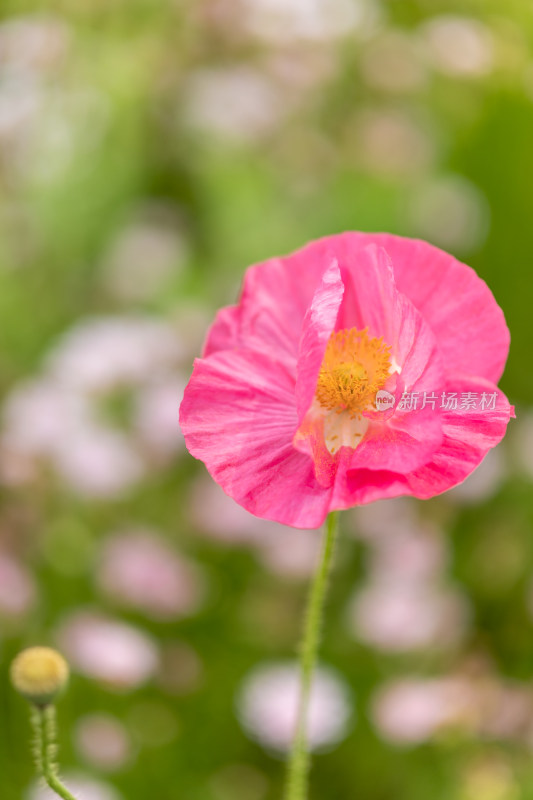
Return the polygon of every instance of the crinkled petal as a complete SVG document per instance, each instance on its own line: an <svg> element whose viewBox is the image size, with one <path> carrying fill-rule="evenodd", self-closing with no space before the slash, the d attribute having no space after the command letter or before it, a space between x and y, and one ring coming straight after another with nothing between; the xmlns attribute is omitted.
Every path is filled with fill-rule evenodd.
<svg viewBox="0 0 533 800"><path fill-rule="evenodd" d="M251 267L246 274L240 304L241 310L240 335L247 348L265 351L276 357L292 360L297 359L303 322L317 285L332 259L324 259L322 254L310 252L308 257L302 259L300 250L298 254L270 260Z"/></svg>
<svg viewBox="0 0 533 800"><path fill-rule="evenodd" d="M402 474L406 474L424 465L441 444L443 436L441 412L428 406L426 408L405 413L397 413L381 424L378 419L371 422L363 440L353 453L347 465L348 469L365 469L393 471Z"/></svg>
<svg viewBox="0 0 533 800"><path fill-rule="evenodd" d="M391 257L399 290L406 294L423 315L435 334L449 373L476 374L496 383L502 375L509 349L510 336L503 313L486 283L478 276L474 270L443 251L423 241L383 234L377 239Z"/></svg>
<svg viewBox="0 0 533 800"><path fill-rule="evenodd" d="M254 515L297 527L316 528L322 523L328 510L330 492L319 485L314 476L312 461L293 447L292 441L297 425L294 377L282 362L277 362L264 353L245 351L224 351L197 361L180 408L180 422L188 448L192 455L204 461L211 475L231 497Z"/></svg>
<svg viewBox="0 0 533 800"><path fill-rule="evenodd" d="M434 335L412 303L396 289L391 263L384 249L371 245L357 252L356 266L343 264L342 273L347 294L343 295L339 271L335 263L326 272L306 317L302 342L310 341L315 349L309 346L302 348L298 366L307 381L303 401L298 397L299 417L302 423L294 440L295 447L314 458L316 479L324 486L331 486L336 479L342 480L342 475L335 477L337 472L357 468L392 470L405 474L425 464L442 442L440 413L430 408L409 413L398 411L384 415L376 410L363 412L371 421L367 427L361 427L358 421L335 416L334 420L342 423L342 430L336 432L340 449L332 455L324 444L325 430L331 417L325 418L311 403L316 391L317 377L331 328L336 322L338 304L342 300L336 328L368 328L370 335L383 338L392 348L393 362L402 373L386 384L389 390L394 387L398 402L403 391L437 391L441 388L444 378ZM303 420L302 413L307 409L307 418Z"/></svg>
<svg viewBox="0 0 533 800"><path fill-rule="evenodd" d="M392 349L393 363L401 369L401 379L405 390L438 388L442 380L442 367L438 356L436 339L430 327L410 300L397 289L394 277L393 265L386 251L381 247L371 244L358 250L352 258L341 262L345 293L337 324L338 329L356 327L361 330L368 327L370 336L383 339Z"/></svg>
<svg viewBox="0 0 533 800"><path fill-rule="evenodd" d="M240 345L240 331L239 333L240 310L238 306L229 306L220 309L217 314L214 321L209 330L203 349L203 356L205 357L219 351L224 350L232 349Z"/></svg>
<svg viewBox="0 0 533 800"><path fill-rule="evenodd" d="M447 388L448 392L496 395L495 410L476 409L457 411L448 411L443 414L443 442L428 464L408 475L409 492L419 498L426 499L443 492L462 482L481 462L489 450L500 442L505 434L509 420L514 414L514 410L503 393L491 382L478 378L457 378L450 382Z"/></svg>
<svg viewBox="0 0 533 800"><path fill-rule="evenodd" d="M318 376L330 335L334 331L344 291L344 286L337 262L333 261L325 271L304 318L300 341L297 366L296 399L299 419L301 421L312 404L316 389Z"/></svg>
<svg viewBox="0 0 533 800"><path fill-rule="evenodd" d="M489 450L503 438L510 417L514 416L514 409L510 406L506 397L492 383L480 378L456 377L446 387L446 392L465 392L490 395L496 394L495 410L470 410L442 411L443 439L441 445L425 465L405 475L390 470L354 469L338 474L331 503L331 509L341 509L372 502L376 499L410 495L423 499L427 499L443 492L462 482L481 462Z"/></svg>
<svg viewBox="0 0 533 800"><path fill-rule="evenodd" d="M406 477L396 472L383 470L357 469L355 470L347 470L339 474L331 501L331 510L341 510L350 508L354 506L366 504L381 499L387 499L411 494Z"/></svg>
<svg viewBox="0 0 533 800"><path fill-rule="evenodd" d="M471 268L440 249L423 241L388 234L348 232L313 242L308 248L314 247L317 255L323 252L326 245L331 256L337 258L340 264L351 263L356 277L356 253L371 244L384 248L392 262L396 283L400 292L406 295L421 313L435 335L449 373L477 374L496 383L502 375L509 349L510 336L503 313L486 283Z"/></svg>
<svg viewBox="0 0 533 800"><path fill-rule="evenodd" d="M370 243L367 247L358 249L348 256L344 256L340 262L343 278L346 285L345 296L338 321L339 329L357 327L360 331L368 326L370 335L374 337L382 336L389 345L398 334L400 309L396 305L397 291L395 285L392 263L385 250Z"/></svg>

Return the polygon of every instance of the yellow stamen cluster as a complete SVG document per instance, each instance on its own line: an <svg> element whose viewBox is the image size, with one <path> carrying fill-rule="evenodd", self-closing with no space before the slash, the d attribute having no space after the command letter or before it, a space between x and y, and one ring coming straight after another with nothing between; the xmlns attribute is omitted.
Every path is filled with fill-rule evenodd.
<svg viewBox="0 0 533 800"><path fill-rule="evenodd" d="M11 681L15 689L33 703L44 706L53 701L55 697L66 685L69 675L69 669L66 661L58 652L50 648L42 647L32 647L21 652L12 663L10 673Z"/></svg>
<svg viewBox="0 0 533 800"><path fill-rule="evenodd" d="M333 332L329 339L317 382L316 398L320 405L327 410L348 411L355 416L368 407L374 401L376 393L382 388L390 374L391 364L391 348L383 342L382 338L369 337L367 328L360 331L354 328Z"/></svg>

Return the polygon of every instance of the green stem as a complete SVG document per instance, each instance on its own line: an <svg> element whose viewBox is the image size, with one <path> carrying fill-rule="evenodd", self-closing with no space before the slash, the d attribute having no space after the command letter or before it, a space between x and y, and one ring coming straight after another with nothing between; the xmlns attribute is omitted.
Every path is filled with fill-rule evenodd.
<svg viewBox="0 0 533 800"><path fill-rule="evenodd" d="M32 724L34 732L34 753L37 769L51 789L58 795L66 800L76 800L61 782L58 777L55 763L56 749L56 727L55 708L52 704L44 708L36 707L32 708Z"/></svg>
<svg viewBox="0 0 533 800"><path fill-rule="evenodd" d="M326 593L338 529L338 520L339 512L332 512L327 518L321 557L313 582L308 601L304 630L300 653L300 696L296 731L289 760L285 800L305 800L307 796L308 777L310 765L307 737L307 719L310 693L320 640Z"/></svg>
<svg viewBox="0 0 533 800"><path fill-rule="evenodd" d="M33 706L31 708L31 724L33 733L32 748L36 770L39 776L43 774L43 746L42 719L40 709Z"/></svg>

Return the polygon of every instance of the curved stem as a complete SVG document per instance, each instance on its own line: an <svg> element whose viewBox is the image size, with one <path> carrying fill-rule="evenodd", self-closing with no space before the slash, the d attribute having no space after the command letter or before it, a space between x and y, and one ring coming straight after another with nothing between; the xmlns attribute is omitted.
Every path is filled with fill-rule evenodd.
<svg viewBox="0 0 533 800"><path fill-rule="evenodd" d="M34 753L38 771L44 778L49 787L58 795L65 800L76 800L61 782L58 777L55 762L56 749L55 716L55 707L51 705L44 708L32 708L32 723L34 731Z"/></svg>
<svg viewBox="0 0 533 800"><path fill-rule="evenodd" d="M339 512L332 512L327 518L321 557L313 581L308 601L304 630L300 653L300 693L297 726L288 766L287 786L285 800L305 800L307 793L308 776L310 764L307 737L307 718L311 686L318 653L327 587L338 529L338 520Z"/></svg>

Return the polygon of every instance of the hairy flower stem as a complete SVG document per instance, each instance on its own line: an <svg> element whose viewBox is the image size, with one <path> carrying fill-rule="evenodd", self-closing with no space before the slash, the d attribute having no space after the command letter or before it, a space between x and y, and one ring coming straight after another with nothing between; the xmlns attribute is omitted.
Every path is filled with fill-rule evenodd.
<svg viewBox="0 0 533 800"><path fill-rule="evenodd" d="M32 726L34 734L34 754L37 770L51 789L59 796L67 800L76 800L61 782L58 777L55 761L56 751L56 719L55 708L52 704L43 708L36 706L32 707Z"/></svg>
<svg viewBox="0 0 533 800"><path fill-rule="evenodd" d="M300 694L296 732L293 743L288 766L287 786L285 800L306 800L310 762L307 738L307 721L309 700L320 640L326 593L338 529L338 520L339 512L331 512L327 518L323 541L322 554L313 581L308 601L302 642L300 652Z"/></svg>

